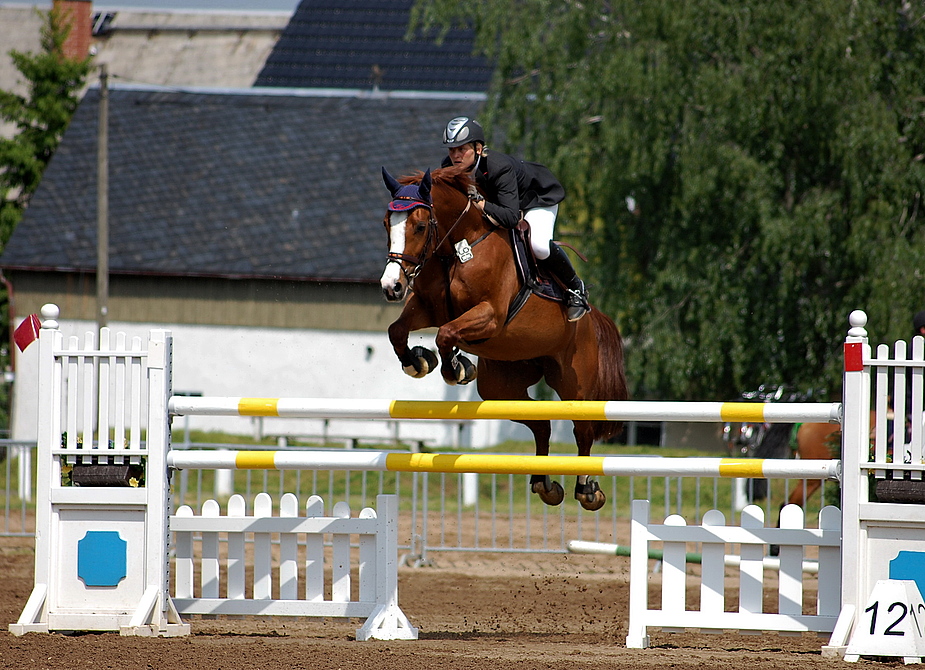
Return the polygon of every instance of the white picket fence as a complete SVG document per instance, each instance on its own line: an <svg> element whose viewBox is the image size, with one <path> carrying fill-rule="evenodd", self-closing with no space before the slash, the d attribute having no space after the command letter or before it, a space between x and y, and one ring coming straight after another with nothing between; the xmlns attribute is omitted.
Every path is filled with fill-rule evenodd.
<svg viewBox="0 0 925 670"><path fill-rule="evenodd" d="M646 648L649 642L647 628L656 626L667 632L735 630L739 631L830 632L834 629L840 609L841 549L841 513L836 507L826 507L820 512L818 528L804 528L803 509L789 504L781 512L781 528L765 528L763 509L753 505L745 508L741 515L741 526L727 526L722 511L711 510L705 514L700 525L689 527L680 515L671 515L661 524L650 524L650 503L646 499L633 502L631 539L629 628L626 643L629 648ZM764 605L766 548L772 543L780 546L778 597L778 612L766 612ZM700 580L700 600L698 609L688 609L687 594L688 575L686 557L690 543L702 544L702 568ZM810 579L818 585L816 614L804 614L804 562L806 547L818 547L818 576ZM726 611L725 595L728 547L740 545L738 611ZM662 543L661 609L649 609L649 543Z"/></svg>
<svg viewBox="0 0 925 670"><path fill-rule="evenodd" d="M254 500L252 514L247 514L245 498L236 494L228 500L227 514L222 515L218 502L206 500L198 517L189 506L180 507L168 522L175 538L175 585L173 602L179 614L266 615L363 618L367 620L357 632L357 638L416 639L418 634L398 606L397 563L397 495L377 495L377 511L366 507L353 519L348 504L341 501L333 506L333 516L324 516L324 502L319 496L311 496L306 502L304 515L299 514L299 499L291 493L281 496L278 516L274 516L273 503L269 494L261 491ZM252 580L247 583L245 565L253 566ZM354 570L358 586L356 599L352 596ZM352 544L358 546L356 564L352 559ZM222 539L227 549L222 569ZM252 557L247 555L248 542L252 547ZM197 565L200 576L197 589Z"/></svg>

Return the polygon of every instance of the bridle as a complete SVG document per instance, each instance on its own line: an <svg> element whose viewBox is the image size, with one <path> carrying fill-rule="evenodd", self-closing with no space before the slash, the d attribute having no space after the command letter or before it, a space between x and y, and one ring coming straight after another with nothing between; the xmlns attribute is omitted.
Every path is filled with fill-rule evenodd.
<svg viewBox="0 0 925 670"><path fill-rule="evenodd" d="M419 207L427 209L429 215L427 223L427 237L419 256L389 251L387 255L387 263L396 262L410 285L420 273L426 263L436 252L449 237L453 231L469 210L471 206L471 200L467 200L467 204L442 239L431 247L438 233L436 219L432 203L418 200L408 213ZM387 214L383 222L386 230L390 231L390 214ZM413 266L410 270L405 267L406 263Z"/></svg>
<svg viewBox="0 0 925 670"><path fill-rule="evenodd" d="M436 236L437 224L432 205L422 201L415 207L409 213L418 207L427 208L429 216L427 226L427 236L423 247L420 256L390 251L387 254L387 263L392 262L397 263L409 284L418 276L429 257L429 248ZM386 216L383 223L387 231L390 231L390 211ZM413 266L410 270L406 268L405 263Z"/></svg>

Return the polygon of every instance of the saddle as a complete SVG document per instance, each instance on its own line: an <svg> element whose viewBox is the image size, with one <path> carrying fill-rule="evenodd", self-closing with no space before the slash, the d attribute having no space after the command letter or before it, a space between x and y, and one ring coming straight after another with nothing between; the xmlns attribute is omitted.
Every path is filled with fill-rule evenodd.
<svg viewBox="0 0 925 670"><path fill-rule="evenodd" d="M525 220L521 219L517 227L510 230L511 243L514 255L515 264L522 287L511 303L505 323L509 323L514 318L524 305L531 294L553 301L564 302L568 299L565 288L548 273L543 270L534 255L530 241L530 231L529 226Z"/></svg>

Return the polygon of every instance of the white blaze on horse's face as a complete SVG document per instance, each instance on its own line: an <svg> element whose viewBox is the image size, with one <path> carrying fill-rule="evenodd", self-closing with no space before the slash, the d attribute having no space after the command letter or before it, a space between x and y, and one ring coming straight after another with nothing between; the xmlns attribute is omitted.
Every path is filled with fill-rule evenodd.
<svg viewBox="0 0 925 670"><path fill-rule="evenodd" d="M409 284L399 262L395 260L389 260L380 279L380 284L385 298L389 301L399 301L404 298L409 288ZM389 212L389 233L390 245L389 252L395 254L403 254L405 249L405 235L408 212Z"/></svg>

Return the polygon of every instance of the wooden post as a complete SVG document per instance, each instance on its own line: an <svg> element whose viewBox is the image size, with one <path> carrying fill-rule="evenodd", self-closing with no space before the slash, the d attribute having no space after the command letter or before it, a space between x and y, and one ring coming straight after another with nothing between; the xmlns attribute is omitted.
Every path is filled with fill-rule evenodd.
<svg viewBox="0 0 925 670"><path fill-rule="evenodd" d="M108 247L108 180L108 69L105 63L100 67L100 95L98 117L98 159L97 226L97 270L96 277L97 299L97 317L98 329L105 327L108 321L109 268Z"/></svg>

